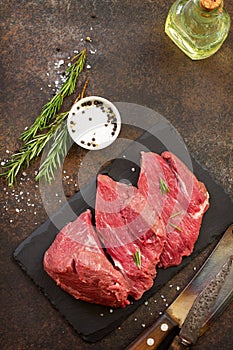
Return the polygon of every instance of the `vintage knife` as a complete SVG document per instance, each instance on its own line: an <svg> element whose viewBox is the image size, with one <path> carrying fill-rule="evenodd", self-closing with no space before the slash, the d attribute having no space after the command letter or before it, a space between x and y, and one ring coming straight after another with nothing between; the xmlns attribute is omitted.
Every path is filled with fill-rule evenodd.
<svg viewBox="0 0 233 350"><path fill-rule="evenodd" d="M213 301L209 303L208 310L204 315L204 319L200 319L199 326L199 330L195 333L202 334L206 330L211 320L220 313L225 305L231 300L233 293L233 269L232 265L233 245L233 224L228 227L228 228L214 250L201 268L183 291L167 309L163 315L150 327L128 346L126 350L148 350L157 349L162 342L175 327L181 328L185 321L187 316L191 314L191 308L201 299L205 292L211 286L216 278L220 278L221 282L218 286L219 289L216 296L210 299ZM220 275L225 277L224 278L216 277ZM223 272L227 269L227 273ZM180 344L179 340L176 338Z"/></svg>

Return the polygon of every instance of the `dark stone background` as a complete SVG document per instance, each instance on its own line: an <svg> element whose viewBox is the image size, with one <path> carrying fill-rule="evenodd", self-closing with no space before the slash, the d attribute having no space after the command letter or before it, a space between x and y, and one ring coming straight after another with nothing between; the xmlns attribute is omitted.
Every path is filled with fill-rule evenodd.
<svg viewBox="0 0 233 350"><path fill-rule="evenodd" d="M120 1L116 0L96 1L86 0L12 1L6 0L1 2L1 133L0 137L1 145L0 157L2 163L20 147L19 137L25 127L30 125L39 113L42 106L51 98L55 81L59 79L55 63L64 58L66 64L76 51L87 46L90 69L86 69L79 81L76 93L80 90L86 76L90 77L87 94L103 96L113 101L132 102L149 107L159 112L175 126L185 141L191 154L208 170L213 178L233 197L233 169L232 165L233 143L233 37L232 28L228 38L219 52L210 58L202 61L192 61L181 52L164 33L164 23L169 9L173 1L132 0ZM116 330L97 344L84 343L12 259L12 253L21 241L48 218L40 198L39 188L33 177L39 165L39 159L18 179L18 185L13 189L8 188L4 179L0 178L1 190L1 258L0 262L1 276L1 349L8 350L43 349L66 349L123 349L144 329L142 324L149 326L166 307L161 295L165 297L169 305L178 293L176 285L182 289L195 273L194 268L200 267L214 245L209 247L146 304L141 307ZM231 349L233 341L232 326L233 305L231 304L198 341L192 349ZM76 175L78 168L86 152L73 145L65 162L63 184L67 199L78 190ZM131 128L123 128L121 135L136 138L140 132ZM225 0L225 5L233 19L233 2ZM66 107L72 104L74 95L65 102ZM88 36L92 37L91 43L84 40Z"/></svg>

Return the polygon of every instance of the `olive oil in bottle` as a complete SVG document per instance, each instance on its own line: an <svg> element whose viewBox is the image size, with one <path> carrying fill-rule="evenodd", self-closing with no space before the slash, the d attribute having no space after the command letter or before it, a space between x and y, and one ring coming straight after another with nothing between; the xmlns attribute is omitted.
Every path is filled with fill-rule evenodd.
<svg viewBox="0 0 233 350"><path fill-rule="evenodd" d="M206 58L214 54L221 46L227 37L230 27L230 17L223 5L223 0L176 0L169 11L165 26L165 32L181 50L193 60L198 60Z"/></svg>

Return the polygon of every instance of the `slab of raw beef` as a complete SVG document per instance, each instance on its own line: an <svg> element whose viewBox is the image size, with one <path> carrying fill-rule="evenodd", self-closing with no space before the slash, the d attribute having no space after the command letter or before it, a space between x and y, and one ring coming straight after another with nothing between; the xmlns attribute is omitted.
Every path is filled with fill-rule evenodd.
<svg viewBox="0 0 233 350"><path fill-rule="evenodd" d="M50 247L46 252L44 258L44 269L54 280L61 288L76 298L93 303L111 306L112 307L124 307L130 302L127 300L128 292L126 281L120 272L116 270L106 257L101 247L91 222L91 212L88 210L78 217L75 221L68 224L59 232L56 238Z"/></svg>
<svg viewBox="0 0 233 350"><path fill-rule="evenodd" d="M160 266L167 267L180 264L183 256L187 256L191 254L195 243L198 237L203 216L209 206L209 195L203 183L199 182L192 172L186 166L186 165L173 154L169 152L164 152L160 155L150 152L142 152L141 169L138 183L138 187L142 194L147 198L148 202L157 212L162 218L166 227L167 237L160 260Z"/></svg>
<svg viewBox="0 0 233 350"><path fill-rule="evenodd" d="M99 175L98 178L95 213L97 233L104 244L116 267L121 271L128 283L129 294L138 300L145 291L149 289L153 284L153 279L156 274L156 266L160 259L166 237L164 225L161 219L159 219L156 213L148 204L145 197L139 192L137 188L122 183L116 182L109 177L104 175Z"/></svg>

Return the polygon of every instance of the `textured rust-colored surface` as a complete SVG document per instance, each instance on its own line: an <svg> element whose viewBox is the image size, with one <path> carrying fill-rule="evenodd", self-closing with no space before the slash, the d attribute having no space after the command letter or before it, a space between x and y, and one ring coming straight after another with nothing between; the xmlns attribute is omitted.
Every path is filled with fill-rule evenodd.
<svg viewBox="0 0 233 350"><path fill-rule="evenodd" d="M191 153L232 196L233 192L232 142L233 138L233 86L233 37L232 28L227 40L219 52L207 60L193 62L178 49L164 33L164 22L172 1L160 2L147 0L123 1L112 0L106 1L69 0L57 1L11 1L7 0L1 3L1 84L1 145L0 156L2 162L21 146L18 137L26 126L30 125L40 111L41 106L50 98L53 92L50 86L57 78L54 63L73 55L74 50L79 50L86 46L88 50L88 63L92 68L85 71L80 82L88 75L90 79L88 93L103 96L113 101L131 102L147 106L159 112L175 126L184 139ZM148 305L143 305L116 330L97 344L90 344L83 342L49 302L13 261L12 253L19 243L31 233L35 228L46 220L47 216L41 201L38 185L34 180L34 174L40 164L38 159L18 180L18 185L14 190L8 189L5 182L1 179L2 208L1 221L1 348L5 350L46 349L74 350L79 349L122 349L144 329L143 325L147 326L151 324L179 292L175 286L184 287L196 271L192 269L200 266L210 251L210 246L177 276L171 281L172 287L166 286L149 301ZM233 339L232 328L233 305L231 304L193 348L198 350L213 349L231 349ZM77 191L76 178L77 168L86 152L76 147L72 147L64 165L64 187L67 197ZM134 138L139 134L135 131L124 128L121 136L129 134ZM229 13L233 18L233 5L231 1L224 1ZM91 37L92 43L84 41L87 36ZM73 98L67 100L67 106L72 104ZM165 295L166 303L161 296Z"/></svg>

